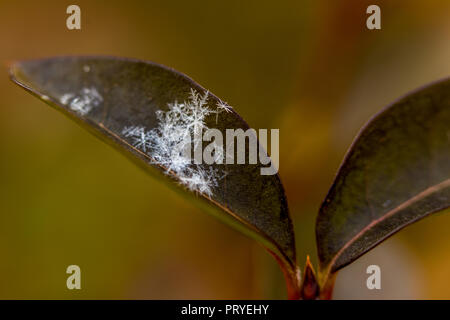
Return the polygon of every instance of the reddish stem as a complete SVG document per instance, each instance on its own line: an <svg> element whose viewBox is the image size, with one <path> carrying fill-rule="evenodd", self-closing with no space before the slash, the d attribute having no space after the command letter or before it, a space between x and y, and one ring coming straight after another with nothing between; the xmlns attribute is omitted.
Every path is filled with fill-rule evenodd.
<svg viewBox="0 0 450 320"><path fill-rule="evenodd" d="M297 266L293 266L289 265L283 261L275 254L269 250L269 252L275 259L278 263L282 271L285 278L287 290L288 300L297 300L301 298L300 289L300 273Z"/></svg>
<svg viewBox="0 0 450 320"><path fill-rule="evenodd" d="M318 297L322 300L331 300L335 283L337 273L334 273L330 275L329 276L326 280L320 291L320 296Z"/></svg>

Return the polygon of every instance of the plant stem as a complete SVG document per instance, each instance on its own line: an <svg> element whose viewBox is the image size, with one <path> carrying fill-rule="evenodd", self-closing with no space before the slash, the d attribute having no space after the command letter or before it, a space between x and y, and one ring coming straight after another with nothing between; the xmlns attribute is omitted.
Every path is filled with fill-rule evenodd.
<svg viewBox="0 0 450 320"><path fill-rule="evenodd" d="M297 300L301 298L300 285L301 279L301 275L300 270L296 264L292 265L282 260L275 254L269 250L268 251L275 259L278 263L282 271L285 278L287 290L288 300Z"/></svg>
<svg viewBox="0 0 450 320"><path fill-rule="evenodd" d="M288 300L297 300L301 298L300 287L300 274L298 271L297 275L291 275L289 279L288 278L285 273L285 276L287 288Z"/></svg>
<svg viewBox="0 0 450 320"><path fill-rule="evenodd" d="M334 273L329 275L322 286L321 286L319 298L322 300L328 300L332 299L332 296L336 278L337 272Z"/></svg>

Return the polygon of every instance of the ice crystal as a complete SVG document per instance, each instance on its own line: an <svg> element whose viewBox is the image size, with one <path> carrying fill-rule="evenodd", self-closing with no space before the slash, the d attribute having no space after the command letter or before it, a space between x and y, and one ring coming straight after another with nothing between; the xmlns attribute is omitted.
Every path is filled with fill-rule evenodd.
<svg viewBox="0 0 450 320"><path fill-rule="evenodd" d="M132 144L136 147L143 150L146 153L148 148L149 149L151 145L149 132L146 132L144 127L125 127L122 133L125 137L132 137L133 141Z"/></svg>
<svg viewBox="0 0 450 320"><path fill-rule="evenodd" d="M218 169L214 169L211 167L209 167L209 170L202 168L197 167L195 170L191 170L189 175L179 177L182 184L186 185L189 189L197 191L201 193L204 193L210 196L212 195L212 188L218 186L218 176L219 174Z"/></svg>
<svg viewBox="0 0 450 320"><path fill-rule="evenodd" d="M223 178L219 169L203 164L194 164L191 154L191 150L195 150L202 142L202 133L208 129L205 120L208 115L216 113L216 117L223 110L230 112L229 106L222 103L215 111L209 108L207 102L209 93L207 91L202 95L191 88L189 99L181 103L176 101L168 104L169 111L157 111L156 115L158 122L158 127L148 130L141 126L125 127L122 131L122 135L130 139L133 146L148 154L152 159L152 164L160 165L165 168L167 173L173 172L182 184L191 190L212 196L214 188L218 186L219 180ZM223 148L216 148L215 159L218 164L223 157Z"/></svg>
<svg viewBox="0 0 450 320"><path fill-rule="evenodd" d="M71 110L76 112L83 116L90 112L93 108L98 106L103 102L103 98L94 87L89 88L82 88L78 94L70 93L63 94L60 98L60 102L69 106Z"/></svg>
<svg viewBox="0 0 450 320"><path fill-rule="evenodd" d="M222 111L226 111L227 113L231 112L232 107L227 104L227 103L220 100L216 105L217 106L216 115L216 124L218 121L218 116Z"/></svg>

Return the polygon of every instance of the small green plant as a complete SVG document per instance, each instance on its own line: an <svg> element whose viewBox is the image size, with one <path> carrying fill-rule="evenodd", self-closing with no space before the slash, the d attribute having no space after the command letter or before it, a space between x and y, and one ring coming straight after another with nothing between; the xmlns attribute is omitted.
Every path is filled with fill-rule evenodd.
<svg viewBox="0 0 450 320"><path fill-rule="evenodd" d="M118 149L151 174L162 179L220 219L260 242L277 260L285 276L289 299L331 299L337 272L404 227L432 213L450 211L450 80L444 80L430 85L404 97L382 111L366 124L350 148L325 199L320 208L316 224L316 235L319 263L317 276L308 258L302 280L297 262L293 228L284 191L278 174L261 174L268 162L232 165L216 141L211 143L213 162L208 164L191 162L183 153L186 147L198 148L196 137L207 129L215 129L221 134L230 129L246 131L250 128L233 108L181 73L154 63L128 59L107 57L60 57L18 62L11 67L10 74L13 81ZM261 159L267 155L259 147ZM194 140L185 140L193 135Z"/></svg>

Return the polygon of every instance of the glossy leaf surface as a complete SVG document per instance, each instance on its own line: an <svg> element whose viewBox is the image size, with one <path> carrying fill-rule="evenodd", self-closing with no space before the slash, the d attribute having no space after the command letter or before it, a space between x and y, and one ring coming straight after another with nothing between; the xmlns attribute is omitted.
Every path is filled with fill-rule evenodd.
<svg viewBox="0 0 450 320"><path fill-rule="evenodd" d="M333 184L320 209L316 226L316 234L319 256L322 282L327 281L333 273L350 263L375 246L404 227L432 213L448 211L450 204L450 80L445 80L426 87L404 97L374 117L362 130L354 142L340 168Z"/></svg>
<svg viewBox="0 0 450 320"><path fill-rule="evenodd" d="M174 120L184 116L188 107L190 117L182 123L187 127L197 111L201 109L203 113L199 125L220 130L225 138L226 129L250 128L233 109L186 76L176 71L151 62L109 57L58 57L45 59L25 61L14 64L11 69L12 80L33 94L65 114L102 139L115 147L152 174L168 182L219 218L260 241L278 260L291 282L296 277L295 248L293 229L282 184L278 175L261 175L262 164L215 164L198 166L188 172L181 161L176 162L163 152L170 152L172 145L166 143L176 131L167 118L170 114Z"/></svg>

